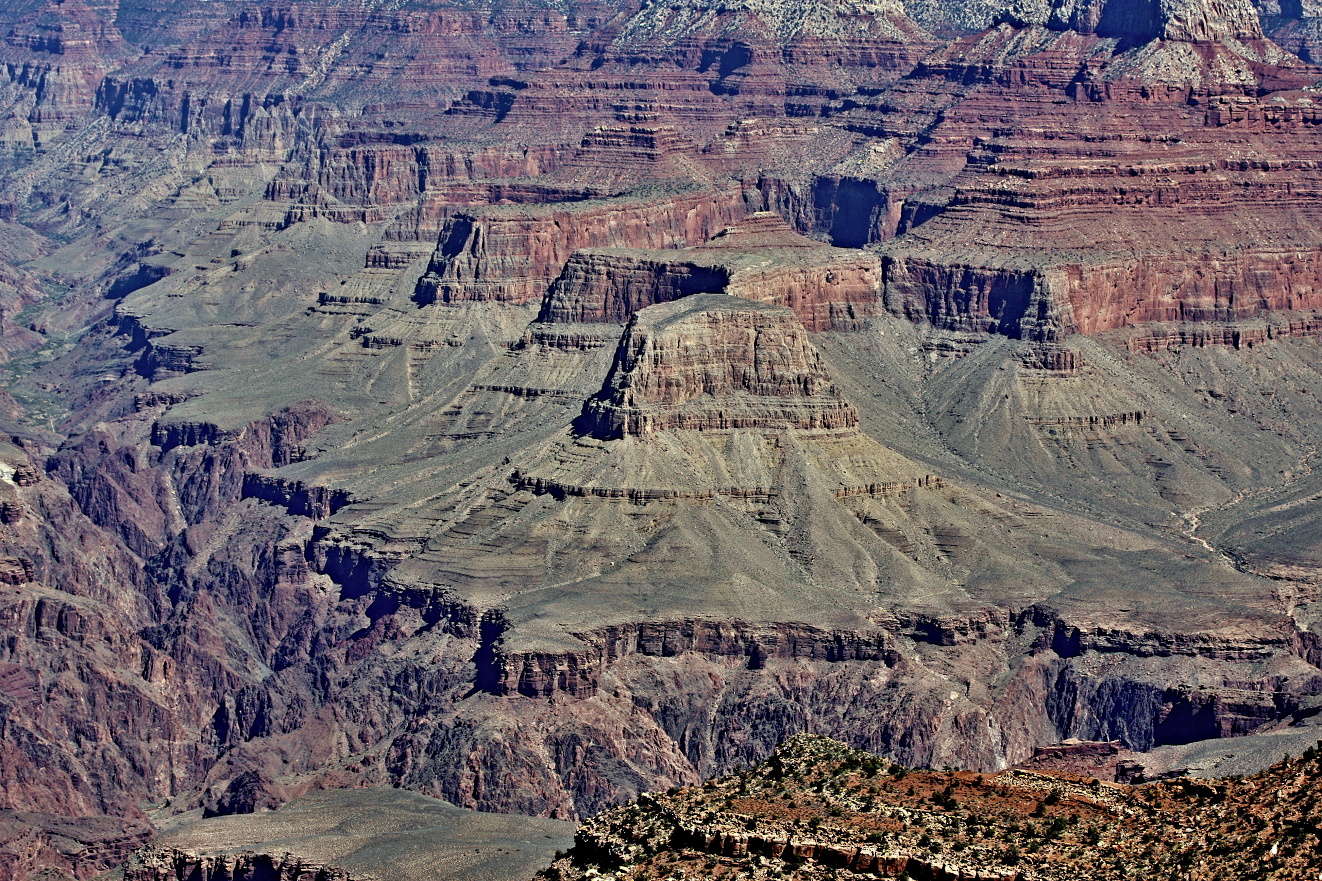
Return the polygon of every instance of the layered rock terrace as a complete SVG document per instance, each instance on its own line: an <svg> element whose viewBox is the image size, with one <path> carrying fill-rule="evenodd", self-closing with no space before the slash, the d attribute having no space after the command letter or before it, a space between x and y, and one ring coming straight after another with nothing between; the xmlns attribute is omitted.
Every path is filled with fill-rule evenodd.
<svg viewBox="0 0 1322 881"><path fill-rule="evenodd" d="M832 430L857 428L857 414L832 385L818 355L791 311L722 294L696 294L673 303L651 306L637 313L622 336L609 377L599 396L585 404L581 425L583 430L600 437L643 436L663 430L726 430L749 428L768 430Z"/></svg>
<svg viewBox="0 0 1322 881"><path fill-rule="evenodd" d="M537 320L547 323L625 322L640 309L696 293L719 292L791 308L809 331L856 328L863 318L875 313L880 301L880 263L873 255L825 246L795 233L779 215L764 211L722 231L700 245L682 251L592 250L574 252L547 293Z"/></svg>

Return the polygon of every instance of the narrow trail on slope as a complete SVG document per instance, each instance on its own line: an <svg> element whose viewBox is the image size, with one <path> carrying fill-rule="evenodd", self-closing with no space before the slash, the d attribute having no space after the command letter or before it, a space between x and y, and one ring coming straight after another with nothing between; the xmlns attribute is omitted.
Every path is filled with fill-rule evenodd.
<svg viewBox="0 0 1322 881"><path fill-rule="evenodd" d="M1225 560L1230 565L1238 570L1249 574L1281 580L1280 577L1257 571L1244 560L1210 542L1197 534L1202 522L1203 515L1215 511L1227 511L1249 500L1277 492L1285 491L1316 471L1314 463L1319 454L1319 445L1313 444L1300 459L1298 471L1286 480L1261 487L1255 490L1242 490L1223 503L1195 508L1182 515L1186 525L1182 532L1186 538Z"/></svg>

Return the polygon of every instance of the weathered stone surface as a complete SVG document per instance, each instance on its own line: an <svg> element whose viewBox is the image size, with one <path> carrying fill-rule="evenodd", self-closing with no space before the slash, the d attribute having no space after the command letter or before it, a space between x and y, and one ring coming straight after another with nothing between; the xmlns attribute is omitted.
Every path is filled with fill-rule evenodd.
<svg viewBox="0 0 1322 881"><path fill-rule="evenodd" d="M641 308L701 292L722 292L752 300L790 307L810 331L851 329L877 310L880 299L880 263L872 255L825 246L795 234L777 214L759 213L713 236L709 241L678 253L630 250L595 250L575 252L547 293L537 320L552 323L624 322Z"/></svg>
<svg viewBox="0 0 1322 881"><path fill-rule="evenodd" d="M682 192L657 196L531 209L506 208L453 215L446 223L426 275L419 282L415 299L424 304L461 302L470 300L525 303L538 301L574 251L580 248L620 246L645 247L679 247L701 243L742 216L745 209L740 192Z"/></svg>
<svg viewBox="0 0 1322 881"><path fill-rule="evenodd" d="M857 413L838 395L805 333L790 310L753 303L724 294L694 295L675 303L655 306L639 311L624 332L610 376L600 394L584 407L582 429L600 437L645 436L658 431L677 430L788 429L811 430L854 429L857 424Z"/></svg>

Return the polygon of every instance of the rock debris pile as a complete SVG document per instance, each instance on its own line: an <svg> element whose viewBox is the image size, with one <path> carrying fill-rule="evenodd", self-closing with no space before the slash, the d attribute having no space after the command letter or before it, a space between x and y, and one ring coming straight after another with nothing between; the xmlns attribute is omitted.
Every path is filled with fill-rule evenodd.
<svg viewBox="0 0 1322 881"><path fill-rule="evenodd" d="M912 770L821 736L803 735L788 740L766 762L702 785L649 794L591 819L578 831L574 848L538 876L541 881L676 879L689 878L819 879L924 878L940 881L1102 881L1139 878L1187 879L1242 878L1300 881L1316 878L1322 844L1322 760L1314 746L1300 759L1286 758L1256 775L1219 780L1176 779L1134 788L1076 775L1009 771L993 774Z"/></svg>

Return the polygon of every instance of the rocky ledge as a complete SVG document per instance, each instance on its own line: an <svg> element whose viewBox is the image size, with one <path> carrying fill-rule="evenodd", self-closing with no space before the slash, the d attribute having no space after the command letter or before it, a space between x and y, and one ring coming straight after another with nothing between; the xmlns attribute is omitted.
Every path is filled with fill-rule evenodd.
<svg viewBox="0 0 1322 881"><path fill-rule="evenodd" d="M863 878L998 879L1013 881L1144 878L1313 878L1318 845L1316 802L1322 783L1322 763L1313 747L1298 762L1287 758L1251 778L1204 782L1181 778L1135 789L1074 774L1012 770L993 775L912 770L821 736L804 735L792 738L762 764L700 786L649 795L590 819L578 832L574 849L541 874L543 881L577 881L606 873L620 881L659 878Z"/></svg>
<svg viewBox="0 0 1322 881"><path fill-rule="evenodd" d="M602 438L645 434L670 429L721 430L744 428L829 430L856 428L858 414L839 395L806 333L791 309L754 302L723 294L701 294L642 310L632 320L621 339L614 365L601 392L585 405L579 428Z"/></svg>
<svg viewBox="0 0 1322 881"><path fill-rule="evenodd" d="M870 253L827 246L795 233L779 215L761 211L693 248L681 250L606 249L575 251L546 295L538 321L553 323L624 322L641 308L702 292L723 292L749 299L790 307L809 330L854 329L864 316L875 314L880 303L881 261Z"/></svg>

